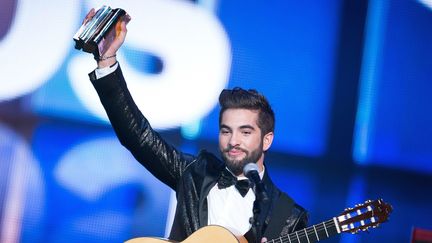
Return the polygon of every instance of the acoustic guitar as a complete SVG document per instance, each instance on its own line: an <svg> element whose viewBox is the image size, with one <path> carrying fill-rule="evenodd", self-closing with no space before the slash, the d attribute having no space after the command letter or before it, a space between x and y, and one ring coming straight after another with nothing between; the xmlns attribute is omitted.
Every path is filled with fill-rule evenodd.
<svg viewBox="0 0 432 243"><path fill-rule="evenodd" d="M317 242L338 234L348 232L354 234L360 231L366 231L372 228L376 228L382 223L387 221L389 215L392 211L392 206L381 199L373 201L369 200L357 205L353 208L347 208L338 216L331 219L298 231L273 239L267 241L267 243L308 243ZM230 231L220 226L215 225L211 225L199 229L182 242L187 243L247 243L247 241L243 236L237 237L233 235ZM144 237L139 237L127 241L124 243L157 243L176 242L160 238Z"/></svg>

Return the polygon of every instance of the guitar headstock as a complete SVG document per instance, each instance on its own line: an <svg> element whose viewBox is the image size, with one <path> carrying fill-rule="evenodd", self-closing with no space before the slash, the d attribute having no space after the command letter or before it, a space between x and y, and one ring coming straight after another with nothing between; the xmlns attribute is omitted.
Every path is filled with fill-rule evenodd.
<svg viewBox="0 0 432 243"><path fill-rule="evenodd" d="M345 211L336 218L338 222L341 232L350 232L354 234L360 231L365 231L372 227L372 228L376 228L382 223L387 221L389 215L393 209L391 205L385 202L381 199L377 200L368 200L361 204L355 205L355 207L346 209Z"/></svg>

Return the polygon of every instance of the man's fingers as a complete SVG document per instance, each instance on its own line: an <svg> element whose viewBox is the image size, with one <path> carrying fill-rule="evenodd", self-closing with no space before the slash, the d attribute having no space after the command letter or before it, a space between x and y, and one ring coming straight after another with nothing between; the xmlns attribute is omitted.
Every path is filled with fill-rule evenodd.
<svg viewBox="0 0 432 243"><path fill-rule="evenodd" d="M123 16L123 21L127 24L131 19L130 15L127 13Z"/></svg>
<svg viewBox="0 0 432 243"><path fill-rule="evenodd" d="M84 19L82 24L86 24L88 21L92 19L95 14L95 10L93 7L89 12Z"/></svg>

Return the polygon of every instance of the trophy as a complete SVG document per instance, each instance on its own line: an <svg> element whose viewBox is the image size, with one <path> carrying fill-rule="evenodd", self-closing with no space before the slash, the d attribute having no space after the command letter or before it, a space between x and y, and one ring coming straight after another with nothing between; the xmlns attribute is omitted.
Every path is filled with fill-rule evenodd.
<svg viewBox="0 0 432 243"><path fill-rule="evenodd" d="M84 52L93 53L96 60L100 60L103 56L110 45L114 39L116 35L116 29L115 27L118 21L122 19L124 15L126 23L129 22L130 18L122 8L113 9L105 5L98 9L92 19L83 24L76 33L73 38L75 42L75 48L79 50L82 49Z"/></svg>

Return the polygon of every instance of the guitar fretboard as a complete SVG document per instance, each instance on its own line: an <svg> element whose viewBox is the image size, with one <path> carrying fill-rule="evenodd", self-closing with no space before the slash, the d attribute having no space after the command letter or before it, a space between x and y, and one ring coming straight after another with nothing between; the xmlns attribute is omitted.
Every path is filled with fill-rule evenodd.
<svg viewBox="0 0 432 243"><path fill-rule="evenodd" d="M317 242L321 240L326 239L333 235L338 234L337 226L336 225L334 219L329 220L295 232L266 242L271 243L308 243Z"/></svg>

